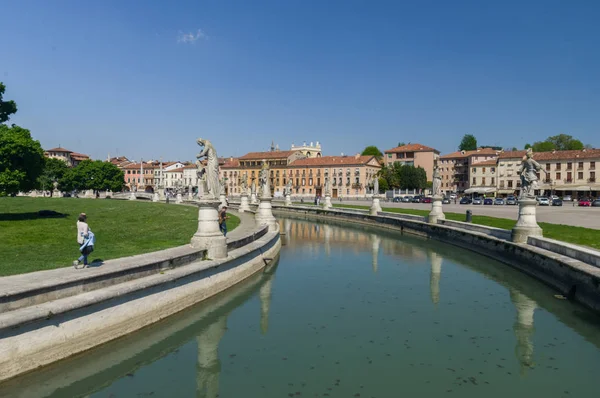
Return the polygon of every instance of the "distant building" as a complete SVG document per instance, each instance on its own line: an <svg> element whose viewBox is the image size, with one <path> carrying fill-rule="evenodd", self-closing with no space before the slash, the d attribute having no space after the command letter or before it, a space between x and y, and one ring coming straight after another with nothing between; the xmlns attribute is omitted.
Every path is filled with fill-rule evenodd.
<svg viewBox="0 0 600 398"><path fill-rule="evenodd" d="M397 147L384 151L384 164L388 166L394 163L399 163L403 165L410 165L416 167L421 167L425 169L428 181L432 181L433 177L433 167L440 154L439 150L417 143L410 143L408 144Z"/></svg>
<svg viewBox="0 0 600 398"><path fill-rule="evenodd" d="M469 151L460 151L440 156L438 161L438 165L442 179L442 191L446 193L463 193L470 188L472 180L471 174L473 165L482 162L490 161L496 159L501 151L490 148L478 148L477 150Z"/></svg>
<svg viewBox="0 0 600 398"><path fill-rule="evenodd" d="M308 146L304 141L302 146L297 146L292 143L290 151L299 151L305 156L309 158L316 157L322 157L321 146L318 140L314 146L312 141Z"/></svg>
<svg viewBox="0 0 600 398"><path fill-rule="evenodd" d="M57 147L45 151L45 156L49 158L54 158L59 159L63 161L70 167L74 167L78 165L81 161L90 159L88 155L77 153L61 147Z"/></svg>

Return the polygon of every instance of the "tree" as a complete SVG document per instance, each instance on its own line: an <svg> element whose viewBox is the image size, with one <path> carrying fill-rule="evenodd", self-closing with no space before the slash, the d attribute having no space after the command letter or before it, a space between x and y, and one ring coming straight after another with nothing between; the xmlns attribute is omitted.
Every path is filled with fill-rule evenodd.
<svg viewBox="0 0 600 398"><path fill-rule="evenodd" d="M526 145L525 143L524 149L526 150L530 148L532 148L531 144L527 143Z"/></svg>
<svg viewBox="0 0 600 398"><path fill-rule="evenodd" d="M584 144L580 140L573 138L573 136L565 134L561 134L549 137L545 140L554 144L556 150L581 150L584 148Z"/></svg>
<svg viewBox="0 0 600 398"><path fill-rule="evenodd" d="M11 100L12 101L3 101L3 95L5 91L5 85L0 81L0 123L3 123L9 120L10 116L11 115L17 112L17 106L15 102Z"/></svg>
<svg viewBox="0 0 600 398"><path fill-rule="evenodd" d="M397 163L394 163L390 165L384 165L379 172L378 176L385 180L389 189L392 188L400 188L399 170L401 166Z"/></svg>
<svg viewBox="0 0 600 398"><path fill-rule="evenodd" d="M15 194L21 191L26 192L35 188L37 180L43 170L44 162L44 152L39 142L31 137L29 130L13 125L10 127L4 124L0 124L0 194L6 195Z"/></svg>
<svg viewBox="0 0 600 398"><path fill-rule="evenodd" d="M477 148L477 140L474 135L470 134L465 134L463 137L459 146L459 150L464 151L476 150Z"/></svg>
<svg viewBox="0 0 600 398"><path fill-rule="evenodd" d="M375 146L368 146L362 151L361 155L364 156L375 156L379 162L383 157L383 153Z"/></svg>
<svg viewBox="0 0 600 398"><path fill-rule="evenodd" d="M73 168L68 170L59 181L59 189L64 191L83 190L106 191L104 190L119 191L122 189L124 181L123 176L123 172L116 166L109 162L85 160Z"/></svg>
<svg viewBox="0 0 600 398"><path fill-rule="evenodd" d="M399 142L397 146L399 147L407 145L404 143L406 142Z"/></svg>
<svg viewBox="0 0 600 398"><path fill-rule="evenodd" d="M43 172L38 178L37 182L36 187L43 190L49 190L52 197L52 191L54 187L54 183L57 183L65 174L68 170L67 164L63 161L59 159L55 158L45 158Z"/></svg>
<svg viewBox="0 0 600 398"><path fill-rule="evenodd" d="M555 144L551 142L547 141L542 141L538 142L534 142L534 143L531 148L532 148L533 152L549 152L555 150L556 148Z"/></svg>
<svg viewBox="0 0 600 398"><path fill-rule="evenodd" d="M379 192L376 193L378 194L382 192L385 192L390 189L387 181L385 178L379 177Z"/></svg>
<svg viewBox="0 0 600 398"><path fill-rule="evenodd" d="M400 189L423 189L427 187L427 178L425 170L421 167L416 167L409 165L402 165L399 171Z"/></svg>

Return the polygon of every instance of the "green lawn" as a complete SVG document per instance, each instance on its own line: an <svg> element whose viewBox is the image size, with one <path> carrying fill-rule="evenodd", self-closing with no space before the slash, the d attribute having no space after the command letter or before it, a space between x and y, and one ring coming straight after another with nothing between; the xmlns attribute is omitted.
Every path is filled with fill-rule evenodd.
<svg viewBox="0 0 600 398"><path fill-rule="evenodd" d="M566 242L590 247L596 249L600 249L600 230L558 224L544 223L540 222L539 225L543 229L545 237ZM505 229L509 230L513 228L516 222L515 220L502 218L472 215L472 223ZM385 208L384 206L383 211L397 213L418 215L421 216L427 216L430 211L426 210L398 208ZM447 220L460 221L465 221L465 214L459 213L444 213ZM338 204L334 204L333 207L345 208L368 209L368 206Z"/></svg>
<svg viewBox="0 0 600 398"><path fill-rule="evenodd" d="M88 216L88 224L96 236L96 247L89 260L104 260L156 251L189 243L190 239L197 229L197 207L136 201L79 199L73 198L27 198L23 197L11 198L0 198L0 276L68 266L80 255L76 243L76 221L79 214L84 211ZM63 215L58 217L38 217L39 210L52 210ZM229 214L228 231L232 231L240 222L239 218Z"/></svg>

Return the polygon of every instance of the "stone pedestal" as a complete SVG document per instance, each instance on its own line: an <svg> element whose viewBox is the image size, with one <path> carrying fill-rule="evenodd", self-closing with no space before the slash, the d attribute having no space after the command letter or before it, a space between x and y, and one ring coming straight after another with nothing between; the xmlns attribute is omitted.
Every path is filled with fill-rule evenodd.
<svg viewBox="0 0 600 398"><path fill-rule="evenodd" d="M241 197L241 201L239 209L239 213L240 211L242 213L250 210L249 203L249 199L247 194L242 194Z"/></svg>
<svg viewBox="0 0 600 398"><path fill-rule="evenodd" d="M380 213L382 210L382 209L380 205L380 199L379 195L373 195L372 201L372 205L370 208L370 215L377 215L379 211Z"/></svg>
<svg viewBox="0 0 600 398"><path fill-rule="evenodd" d="M255 193L251 193L250 202L252 204L257 204L258 202L257 197Z"/></svg>
<svg viewBox="0 0 600 398"><path fill-rule="evenodd" d="M183 201L181 193L178 193L176 196L176 204L180 204L184 202Z"/></svg>
<svg viewBox="0 0 600 398"><path fill-rule="evenodd" d="M261 197L260 201L255 217L256 223L260 225L269 225L269 230L277 224L277 222L272 212L272 198L269 196L265 197Z"/></svg>
<svg viewBox="0 0 600 398"><path fill-rule="evenodd" d="M220 202L222 206L227 206L227 202L226 195L224 194L220 194L219 199Z"/></svg>
<svg viewBox="0 0 600 398"><path fill-rule="evenodd" d="M331 197L328 195L325 196L324 206L323 204L324 209L328 209L332 208Z"/></svg>
<svg viewBox="0 0 600 398"><path fill-rule="evenodd" d="M155 202L159 202L160 198L159 199L159 194L155 192L152 197L152 201Z"/></svg>
<svg viewBox="0 0 600 398"><path fill-rule="evenodd" d="M543 236L543 232L537 223L536 216L536 211L537 201L534 199L519 199L518 203L519 205L519 213L517 222L515 226L512 230L512 241L516 243L526 243L528 236Z"/></svg>
<svg viewBox="0 0 600 398"><path fill-rule="evenodd" d="M93 190L86 190L85 194L85 198L95 198L95 195L93 194Z"/></svg>
<svg viewBox="0 0 600 398"><path fill-rule="evenodd" d="M221 232L219 228L218 218L218 209L220 201L212 199L202 199L197 202L199 208L198 223L198 229L191 240L191 247L199 249L207 249L208 258L213 259L223 258L227 257L227 250L226 239Z"/></svg>
<svg viewBox="0 0 600 398"><path fill-rule="evenodd" d="M52 197L58 198L62 198L63 195L61 191L55 189L52 193Z"/></svg>
<svg viewBox="0 0 600 398"><path fill-rule="evenodd" d="M436 224L438 220L444 220L445 218L442 207L442 203L443 197L441 196L433 196L432 199L432 207L431 211L428 216L428 222L434 224Z"/></svg>
<svg viewBox="0 0 600 398"><path fill-rule="evenodd" d="M131 191L128 199L131 200L136 200L135 192Z"/></svg>
<svg viewBox="0 0 600 398"><path fill-rule="evenodd" d="M285 201L284 205L287 206L291 206L292 204L291 197L289 194L285 196Z"/></svg>
<svg viewBox="0 0 600 398"><path fill-rule="evenodd" d="M163 188L159 188L158 192L159 194L159 199L161 200L165 200L166 198L165 189Z"/></svg>

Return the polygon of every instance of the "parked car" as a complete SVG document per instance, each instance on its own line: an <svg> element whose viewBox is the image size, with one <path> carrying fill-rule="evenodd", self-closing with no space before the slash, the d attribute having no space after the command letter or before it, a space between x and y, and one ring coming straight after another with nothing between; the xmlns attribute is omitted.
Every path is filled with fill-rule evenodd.
<svg viewBox="0 0 600 398"><path fill-rule="evenodd" d="M578 206L583 207L590 207L592 202L590 198L581 198L580 200L579 198Z"/></svg>
<svg viewBox="0 0 600 398"><path fill-rule="evenodd" d="M432 198L430 197L423 197L421 201L421 203L432 203Z"/></svg>
<svg viewBox="0 0 600 398"><path fill-rule="evenodd" d="M460 201L460 204L471 204L472 202L471 198L467 197L462 197Z"/></svg>
<svg viewBox="0 0 600 398"><path fill-rule="evenodd" d="M600 207L600 199L596 199L592 202L591 206L596 207Z"/></svg>
<svg viewBox="0 0 600 398"><path fill-rule="evenodd" d="M483 202L482 199L483 198L477 197L473 199L472 204L475 205L482 205Z"/></svg>
<svg viewBox="0 0 600 398"><path fill-rule="evenodd" d="M443 204L450 204L451 202L450 203L450 198L446 197L444 197L442 201Z"/></svg>
<svg viewBox="0 0 600 398"><path fill-rule="evenodd" d="M394 197L392 201L396 203L401 202L401 198L399 197Z"/></svg>
<svg viewBox="0 0 600 398"><path fill-rule="evenodd" d="M402 202L406 203L410 203L412 201L413 197L411 196L405 196L402 198Z"/></svg>
<svg viewBox="0 0 600 398"><path fill-rule="evenodd" d="M517 199L513 196L509 196L506 200L506 205L517 205L518 203Z"/></svg>
<svg viewBox="0 0 600 398"><path fill-rule="evenodd" d="M505 205L505 200L502 198L495 198L494 203L494 205Z"/></svg>
<svg viewBox="0 0 600 398"><path fill-rule="evenodd" d="M563 201L560 198L556 198L552 200L552 206L561 206L563 205Z"/></svg>
<svg viewBox="0 0 600 398"><path fill-rule="evenodd" d="M413 197L412 202L413 203L421 203L421 196L419 195L417 195Z"/></svg>
<svg viewBox="0 0 600 398"><path fill-rule="evenodd" d="M538 205L543 206L548 206L550 205L550 201L549 198L545 197L538 197Z"/></svg>
<svg viewBox="0 0 600 398"><path fill-rule="evenodd" d="M567 195L563 196L562 200L565 201L571 201L573 200L571 196L570 195Z"/></svg>
<svg viewBox="0 0 600 398"><path fill-rule="evenodd" d="M493 205L494 203L493 199L491 198L486 198L483 200L483 204L486 205Z"/></svg>
<svg viewBox="0 0 600 398"><path fill-rule="evenodd" d="M455 193L451 193L449 196L450 199L453 200L457 198L457 195Z"/></svg>

